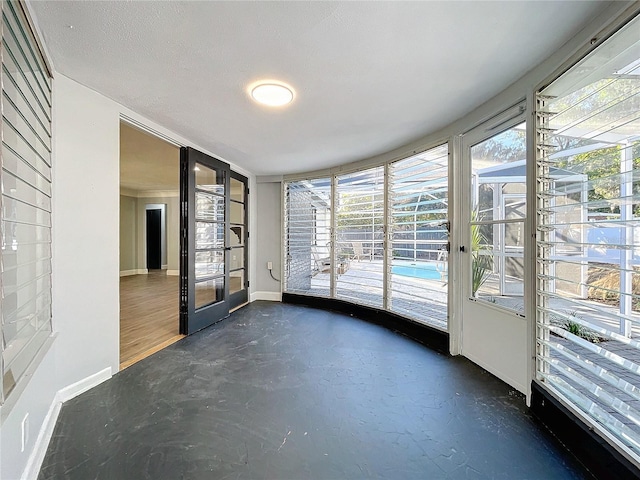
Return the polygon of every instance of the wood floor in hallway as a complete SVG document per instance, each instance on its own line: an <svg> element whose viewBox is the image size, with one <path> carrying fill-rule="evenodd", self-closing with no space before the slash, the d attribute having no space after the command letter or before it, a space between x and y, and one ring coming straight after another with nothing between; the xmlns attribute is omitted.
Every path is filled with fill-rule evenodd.
<svg viewBox="0 0 640 480"><path fill-rule="evenodd" d="M152 271L146 275L125 276L120 278L120 369L123 369L183 337L179 332L179 276L167 276L164 271Z"/></svg>

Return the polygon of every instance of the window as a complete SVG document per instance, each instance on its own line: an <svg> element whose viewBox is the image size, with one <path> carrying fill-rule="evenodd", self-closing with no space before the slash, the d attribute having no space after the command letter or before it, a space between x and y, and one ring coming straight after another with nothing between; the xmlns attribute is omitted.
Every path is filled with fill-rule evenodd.
<svg viewBox="0 0 640 480"><path fill-rule="evenodd" d="M523 312L524 276L524 231L526 216L526 143L525 124L524 123L497 134L471 147L470 155L471 161L471 220L470 224L471 236L471 293L474 298L494 303L519 312Z"/></svg>
<svg viewBox="0 0 640 480"><path fill-rule="evenodd" d="M285 182L284 190L285 220L285 292L336 298L375 308L383 308L443 330L447 328L448 252L448 181L449 161L447 144L411 157L382 166L331 177Z"/></svg>
<svg viewBox="0 0 640 480"><path fill-rule="evenodd" d="M306 181L290 182L285 185L285 282L285 291L299 294L330 296L330 253L331 181L328 177Z"/></svg>
<svg viewBox="0 0 640 480"><path fill-rule="evenodd" d="M420 321L426 322L443 329L447 329L449 235L448 160L448 147L444 145L403 160L392 163L389 169L389 192L391 247L391 265L388 306L390 310Z"/></svg>
<svg viewBox="0 0 640 480"><path fill-rule="evenodd" d="M2 402L6 399L21 379L51 333L51 83L49 75L29 26L18 2L2 2L2 48L1 52L2 70L2 140L0 181L2 185L0 217L2 235L0 249L2 268L0 305L2 336Z"/></svg>
<svg viewBox="0 0 640 480"><path fill-rule="evenodd" d="M384 287L383 282L384 226L384 166L350 174L338 176L336 182L336 205L334 210L336 217L336 249L338 266L336 288L336 297L374 307L383 307Z"/></svg>
<svg viewBox="0 0 640 480"><path fill-rule="evenodd" d="M597 49L538 94L538 256L537 380L590 420L599 431L636 459L640 460L640 41L640 18L635 18Z"/></svg>

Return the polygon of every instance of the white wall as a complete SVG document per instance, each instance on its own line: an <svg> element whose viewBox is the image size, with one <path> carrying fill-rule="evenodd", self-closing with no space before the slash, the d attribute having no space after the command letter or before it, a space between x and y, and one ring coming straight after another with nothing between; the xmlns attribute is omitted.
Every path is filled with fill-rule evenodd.
<svg viewBox="0 0 640 480"><path fill-rule="evenodd" d="M110 367L113 372L118 371L119 341L119 254L119 110L113 102L61 76L57 76L54 83L53 100L53 124L54 140L52 253L53 286L52 291L53 327L57 335L52 346L2 426L2 478L8 480L20 478L50 406L59 390ZM29 413L29 442L24 452L20 451L22 418Z"/></svg>
<svg viewBox="0 0 640 480"><path fill-rule="evenodd" d="M36 473L48 442L47 429L54 426L56 404L119 371L119 250L120 232L119 126L122 115L152 129L182 145L189 145L211 155L215 155L99 94L59 74L54 78L53 97L53 203L52 250L53 286L52 290L53 326L56 338L24 390L19 397L1 407L2 423L0 430L0 478L7 480L20 479L23 473L35 473L28 465L35 460ZM21 452L21 423L27 412L29 416L28 442L25 451ZM255 242L250 248L250 277L253 291L256 270L251 266L255 257ZM248 177L251 187L255 188L255 176L233 165L233 169ZM255 215L250 215L250 232L256 229ZM256 196L250 200L251 211L255 212ZM45 433L43 441L36 443L41 430ZM47 415L52 413L51 422L47 423Z"/></svg>
<svg viewBox="0 0 640 480"><path fill-rule="evenodd" d="M251 299L280 300L281 296L281 283L272 279L266 267L268 261L273 262L273 274L277 279L281 279L281 259L282 231L281 220L282 216L281 193L281 182L268 181L264 182L258 177L256 190L258 200L257 211L257 232L252 233L251 237L257 245L256 285L255 294Z"/></svg>

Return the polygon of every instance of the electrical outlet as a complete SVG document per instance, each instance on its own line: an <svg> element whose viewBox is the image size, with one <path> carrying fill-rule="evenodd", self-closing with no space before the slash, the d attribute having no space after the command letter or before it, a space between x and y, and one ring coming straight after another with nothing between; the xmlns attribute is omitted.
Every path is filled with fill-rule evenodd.
<svg viewBox="0 0 640 480"><path fill-rule="evenodd" d="M268 270L272 270L273 268L273 264L270 260L268 263L267 261L267 266Z"/></svg>
<svg viewBox="0 0 640 480"><path fill-rule="evenodd" d="M26 448L28 441L29 423L29 419L28 421L29 414L27 413L24 417L22 421L22 425L21 446L21 452L24 452Z"/></svg>

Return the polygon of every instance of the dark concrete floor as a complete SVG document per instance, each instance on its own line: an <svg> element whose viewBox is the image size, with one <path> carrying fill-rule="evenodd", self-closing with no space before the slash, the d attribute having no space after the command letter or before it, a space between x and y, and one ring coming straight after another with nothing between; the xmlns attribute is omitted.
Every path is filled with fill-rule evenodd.
<svg viewBox="0 0 640 480"><path fill-rule="evenodd" d="M49 479L307 479L386 478L393 479L565 479L590 478L564 449L530 417L520 394L464 358L449 358L385 329L347 316L310 308L257 301L233 314L229 319L181 341L115 375L112 379L64 404L38 479Z"/></svg>

